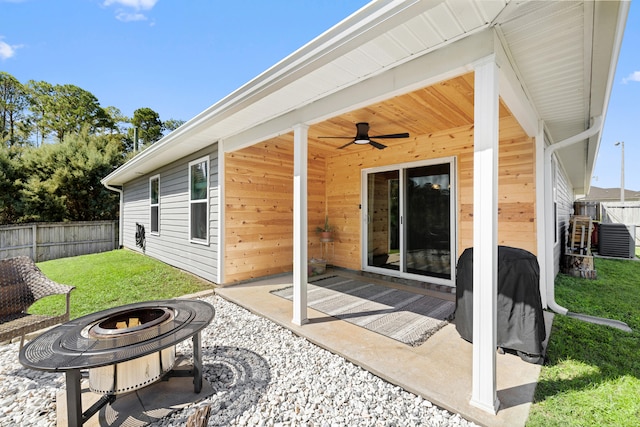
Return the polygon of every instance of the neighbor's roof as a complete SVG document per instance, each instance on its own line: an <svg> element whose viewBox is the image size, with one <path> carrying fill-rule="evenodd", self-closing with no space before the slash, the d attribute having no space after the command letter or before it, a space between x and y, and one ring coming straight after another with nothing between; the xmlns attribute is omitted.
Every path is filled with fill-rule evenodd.
<svg viewBox="0 0 640 427"><path fill-rule="evenodd" d="M580 199L580 201L599 201L603 202L612 201L620 201L620 188L603 188L592 186L589 193L587 197ZM625 201L640 201L640 191L636 191L625 189Z"/></svg>
<svg viewBox="0 0 640 427"><path fill-rule="evenodd" d="M103 179L104 185L120 185L218 141L233 140L234 136L249 135L255 143L273 136L252 131L260 125L317 102L394 68L450 46L454 43L494 30L503 47L521 86L539 118L544 121L547 138L554 143L579 133L589 127L590 118L605 115L629 6L628 2L487 1L463 0L383 0L370 3L263 73L196 116ZM587 191L600 141L599 133L586 144L557 151L574 188ZM225 150L234 149L231 143Z"/></svg>

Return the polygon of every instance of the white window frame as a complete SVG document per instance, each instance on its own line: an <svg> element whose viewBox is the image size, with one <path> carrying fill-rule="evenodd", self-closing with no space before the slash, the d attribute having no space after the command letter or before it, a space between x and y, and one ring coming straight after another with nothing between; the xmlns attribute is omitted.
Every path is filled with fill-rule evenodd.
<svg viewBox="0 0 640 427"><path fill-rule="evenodd" d="M160 235L160 175L158 174L149 178L149 204L150 222L149 226L150 234L155 235ZM157 203L153 203L153 182L157 179L158 190L157 188L158 194L157 193L158 198ZM157 209L157 230L153 230L153 209L155 206Z"/></svg>
<svg viewBox="0 0 640 427"><path fill-rule="evenodd" d="M209 221L210 212L209 214L210 192L210 161L209 156L206 156L189 162L188 171L188 184L189 188L188 193L188 214L189 218L188 225L188 231L189 241L192 243L207 245L209 244ZM203 199L192 200L192 166L203 163L206 163L206 197ZM205 204L206 214L206 237L203 239L193 237L192 232L193 229L192 224L192 204Z"/></svg>

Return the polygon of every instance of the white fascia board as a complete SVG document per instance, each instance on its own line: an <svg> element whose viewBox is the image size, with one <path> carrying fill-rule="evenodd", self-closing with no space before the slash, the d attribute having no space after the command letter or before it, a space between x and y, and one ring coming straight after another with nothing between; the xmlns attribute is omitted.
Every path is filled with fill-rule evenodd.
<svg viewBox="0 0 640 427"><path fill-rule="evenodd" d="M298 123L313 124L334 116L377 102L449 79L473 70L473 65L476 61L493 53L494 47L493 29L486 29L473 35L459 40L394 68L318 100L299 109L292 111L225 139L225 152L235 151L273 137L287 133Z"/></svg>

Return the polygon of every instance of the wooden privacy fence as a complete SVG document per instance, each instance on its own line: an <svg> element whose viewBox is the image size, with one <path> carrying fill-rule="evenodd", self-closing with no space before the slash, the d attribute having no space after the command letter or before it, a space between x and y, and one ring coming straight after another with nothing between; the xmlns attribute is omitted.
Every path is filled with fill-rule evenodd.
<svg viewBox="0 0 640 427"><path fill-rule="evenodd" d="M8 258L22 255L29 256L36 262L87 254L102 252L116 249L118 245L118 221L91 221L89 222L38 223L0 226L0 259Z"/></svg>

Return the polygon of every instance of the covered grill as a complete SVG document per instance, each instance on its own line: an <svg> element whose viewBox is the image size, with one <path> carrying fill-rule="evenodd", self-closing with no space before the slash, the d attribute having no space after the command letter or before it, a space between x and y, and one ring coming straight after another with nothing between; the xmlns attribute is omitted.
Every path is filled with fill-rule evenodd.
<svg viewBox="0 0 640 427"><path fill-rule="evenodd" d="M497 311L497 346L507 350L514 350L524 361L541 364L544 360L544 352L543 343L546 337L544 318L539 287L539 267L536 257L528 251L512 247L498 246L498 288ZM456 328L463 339L472 342L473 336L473 249L468 247L458 259L456 283L456 301L455 322Z"/></svg>

